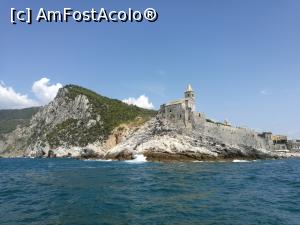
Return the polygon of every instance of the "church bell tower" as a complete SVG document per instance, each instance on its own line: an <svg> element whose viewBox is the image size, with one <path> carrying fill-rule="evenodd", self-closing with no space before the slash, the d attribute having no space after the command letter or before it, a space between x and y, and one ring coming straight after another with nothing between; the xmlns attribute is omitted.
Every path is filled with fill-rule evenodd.
<svg viewBox="0 0 300 225"><path fill-rule="evenodd" d="M195 108L195 92L193 90L191 85L189 84L187 88L187 89L184 94L185 96L185 101L186 109L190 109L193 113L196 109Z"/></svg>

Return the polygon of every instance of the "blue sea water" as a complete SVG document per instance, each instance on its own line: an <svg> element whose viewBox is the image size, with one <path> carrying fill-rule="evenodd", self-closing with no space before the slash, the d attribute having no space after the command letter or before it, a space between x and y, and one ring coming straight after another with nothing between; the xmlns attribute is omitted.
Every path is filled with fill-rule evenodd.
<svg viewBox="0 0 300 225"><path fill-rule="evenodd" d="M72 225L87 224L203 224L252 224L300 224L300 160L268 160L264 161L216 163L208 162L182 163L141 163L94 161L83 161L68 159L0 159L0 224L35 224L39 225L50 224L68 224Z"/></svg>

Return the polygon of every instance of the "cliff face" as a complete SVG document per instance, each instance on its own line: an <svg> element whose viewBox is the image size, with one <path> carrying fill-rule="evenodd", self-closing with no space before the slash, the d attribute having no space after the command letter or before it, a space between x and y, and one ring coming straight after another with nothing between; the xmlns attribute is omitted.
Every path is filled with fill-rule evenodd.
<svg viewBox="0 0 300 225"><path fill-rule="evenodd" d="M215 137L219 134L208 134L202 130L197 129L187 129L183 124L180 128L179 124L175 124L171 121L158 116L145 124L136 132L126 140L113 148L106 153L105 157L109 159L127 159L134 158L135 155L144 154L148 159L165 161L172 160L215 160L238 159L256 159L275 158L280 157L280 155L252 144L232 143L230 139L219 139ZM210 124L206 124L203 126L210 126Z"/></svg>
<svg viewBox="0 0 300 225"><path fill-rule="evenodd" d="M128 105L118 100L110 99L99 95L89 90L73 85L69 85L59 90L58 94L54 100L46 106L40 109L32 118L29 125L25 127L19 127L11 133L3 135L0 141L0 154L4 156L34 156L63 157L67 156L78 157L101 157L107 149L112 147L122 140L122 136L126 136L134 130L136 126L143 123L156 113L155 112ZM118 137L116 141L112 141L114 137ZM129 123L129 127L124 125Z"/></svg>
<svg viewBox="0 0 300 225"><path fill-rule="evenodd" d="M0 156L8 157L23 156L46 157L67 157L116 159L121 160L134 158L138 154L143 154L150 160L215 160L238 159L252 159L275 158L285 156L273 151L265 140L249 129L237 128L223 125L219 123L210 122L200 114L192 117L193 123L187 125L183 121L163 118L154 111L142 109L134 106L130 106L118 100L110 99L78 86L70 85L61 89L54 100L46 106L42 107L32 118L28 126L17 127L13 132L0 135Z"/></svg>

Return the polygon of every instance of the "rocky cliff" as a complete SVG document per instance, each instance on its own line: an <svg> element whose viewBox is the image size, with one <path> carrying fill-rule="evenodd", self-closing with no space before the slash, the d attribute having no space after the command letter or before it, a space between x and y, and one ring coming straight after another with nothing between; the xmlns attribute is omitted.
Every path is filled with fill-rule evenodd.
<svg viewBox="0 0 300 225"><path fill-rule="evenodd" d="M235 144L215 138L214 135L208 135L197 129L187 129L184 127L179 127L178 124L173 124L173 122L158 116L145 124L137 131L120 144L111 149L106 153L105 158L112 159L117 159L121 160L126 159L132 159L137 155L142 154L146 156L148 160L163 161L176 160L183 161L206 160L219 160L242 159L261 159L282 157L283 155L278 154L268 150L249 145L244 145L239 143Z"/></svg>
<svg viewBox="0 0 300 225"><path fill-rule="evenodd" d="M0 137L0 154L3 156L10 156L57 157L64 157L68 156L77 157L102 157L108 149L121 142L124 137L134 131L136 127L148 120L157 112L128 105L118 100L108 98L97 94L87 89L73 85L69 85L60 89L55 99L47 105L39 110L32 118L28 126L18 127L12 133L5 134Z"/></svg>
<svg viewBox="0 0 300 225"><path fill-rule="evenodd" d="M169 120L158 115L156 111L142 109L135 106L131 106L119 101L102 96L84 88L72 85L61 88L53 101L39 110L32 118L27 126L19 126L13 132L0 135L0 156L9 157L23 156L44 157L67 157L112 159L123 160L132 159L141 153L149 160L161 160L165 161L172 160L216 160L239 159L256 159L275 158L287 156L268 149L266 143L252 131L225 126L197 117L199 121L193 126L187 126L183 122Z"/></svg>

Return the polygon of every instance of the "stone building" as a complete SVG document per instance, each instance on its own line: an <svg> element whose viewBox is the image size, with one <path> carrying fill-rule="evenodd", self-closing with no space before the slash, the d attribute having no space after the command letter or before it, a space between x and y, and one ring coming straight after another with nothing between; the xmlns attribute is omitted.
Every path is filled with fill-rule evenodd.
<svg viewBox="0 0 300 225"><path fill-rule="evenodd" d="M287 144L287 136L281 135L272 135L272 137L271 137L274 144Z"/></svg>
<svg viewBox="0 0 300 225"><path fill-rule="evenodd" d="M281 135L275 135L270 132L264 132L260 134L258 134L258 135L264 138L268 144L270 146L274 149L280 150L284 150L288 149L287 142L288 144L288 140L287 136Z"/></svg>
<svg viewBox="0 0 300 225"><path fill-rule="evenodd" d="M194 114L196 114L195 96L195 92L193 90L191 85L189 85L184 93L184 98L177 100L172 101L168 103L164 104L160 106L160 115L164 118L184 122L185 125L191 124L194 119Z"/></svg>
<svg viewBox="0 0 300 225"><path fill-rule="evenodd" d="M295 151L300 151L300 140L289 140L287 144L288 148L289 149Z"/></svg>
<svg viewBox="0 0 300 225"><path fill-rule="evenodd" d="M262 133L258 133L258 136L262 137L263 139L264 137L264 141L265 139L267 145L272 146L274 144L272 138L272 134L273 136L272 132L264 132Z"/></svg>
<svg viewBox="0 0 300 225"><path fill-rule="evenodd" d="M281 135L272 135L272 139L275 149L281 150L285 150L289 148L288 147L287 144L288 140L287 136Z"/></svg>

